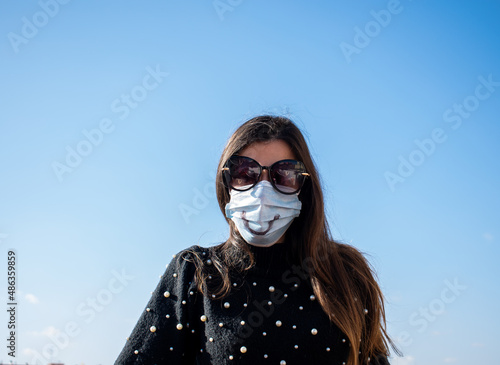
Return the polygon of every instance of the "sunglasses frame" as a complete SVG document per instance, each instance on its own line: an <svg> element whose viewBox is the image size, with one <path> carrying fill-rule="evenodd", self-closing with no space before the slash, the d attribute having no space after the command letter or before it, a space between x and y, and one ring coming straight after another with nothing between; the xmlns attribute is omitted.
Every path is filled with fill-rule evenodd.
<svg viewBox="0 0 500 365"><path fill-rule="evenodd" d="M263 166L255 160L247 156L233 155L227 160L222 169L224 179L225 187L239 191L246 191L251 189L259 182L263 172L263 170L267 170L269 175L270 181L274 189L283 194L290 195L298 193L302 188L306 180L306 178L310 176L310 174L306 172L305 165L300 161L291 159L287 159L276 161L272 165L268 166ZM273 167L277 164L282 162L292 162L295 164L300 164L303 168L303 172L299 172L300 175L304 176L304 180L302 182L300 186L296 191L290 192L284 192L279 189L275 184L271 175ZM231 178L228 165L230 161L234 157L236 157L250 160L254 162L259 168L259 173L255 183L249 187L244 189L238 188L233 187L230 183Z"/></svg>

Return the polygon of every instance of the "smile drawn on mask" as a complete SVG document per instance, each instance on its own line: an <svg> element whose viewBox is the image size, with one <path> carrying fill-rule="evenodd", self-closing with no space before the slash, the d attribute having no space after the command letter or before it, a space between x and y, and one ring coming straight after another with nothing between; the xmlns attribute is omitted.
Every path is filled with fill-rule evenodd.
<svg viewBox="0 0 500 365"><path fill-rule="evenodd" d="M248 223L250 222L246 219L246 212L244 211L242 211L241 217L244 222L245 227L253 234L258 235L264 235L271 229L274 222L276 220L280 218L280 215L278 214L275 215L274 219L269 222L268 224L268 228L265 230L261 232L256 231L250 228Z"/></svg>

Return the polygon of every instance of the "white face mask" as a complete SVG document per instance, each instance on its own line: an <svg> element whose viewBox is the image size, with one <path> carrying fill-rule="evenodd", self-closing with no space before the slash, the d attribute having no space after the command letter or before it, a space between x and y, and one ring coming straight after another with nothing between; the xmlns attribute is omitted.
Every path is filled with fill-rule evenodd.
<svg viewBox="0 0 500 365"><path fill-rule="evenodd" d="M266 247L273 246L286 231L291 224L294 218L299 216L302 205L298 198L298 193L289 195L280 193L274 189L270 182L266 180L262 180L251 189L244 191L239 191L232 189L230 192L230 201L225 207L226 217L230 218L235 224L240 234L248 243L257 246Z"/></svg>

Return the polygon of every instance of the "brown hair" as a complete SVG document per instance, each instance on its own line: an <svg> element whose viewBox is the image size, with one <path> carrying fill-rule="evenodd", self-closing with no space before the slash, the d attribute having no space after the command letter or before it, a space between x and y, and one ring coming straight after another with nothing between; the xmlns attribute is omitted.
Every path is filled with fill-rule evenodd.
<svg viewBox="0 0 500 365"><path fill-rule="evenodd" d="M285 240L291 247L292 256L303 262L307 257L311 284L315 294L324 311L348 338L351 344L348 365L364 364L372 357L379 355L389 355L388 343L393 344L386 333L385 314L383 296L375 278L374 272L365 258L356 248L333 240L326 220L322 190L318 173L311 157L306 141L298 128L292 121L285 117L264 115L250 119L238 128L227 142L219 162L216 178L216 189L218 202L221 210L225 216L225 206L230 200L229 192L223 181L222 168L229 157L255 142L282 140L288 144L297 159L303 162L310 177L306 181L299 195L302 205L301 214L293 222L286 233ZM243 272L251 268L254 263L253 255L231 220L226 218L230 228L230 234L227 241L215 247L211 265L197 265L197 278L199 289L203 292L217 298L225 297L231 291L231 282L230 273L235 272ZM207 286L207 279L210 274L214 285Z"/></svg>

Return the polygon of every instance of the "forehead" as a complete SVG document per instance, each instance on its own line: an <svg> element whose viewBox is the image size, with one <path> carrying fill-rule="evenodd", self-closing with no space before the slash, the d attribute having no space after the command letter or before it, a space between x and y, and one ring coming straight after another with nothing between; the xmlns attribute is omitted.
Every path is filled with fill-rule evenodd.
<svg viewBox="0 0 500 365"><path fill-rule="evenodd" d="M249 157L255 160L262 165L269 166L273 164L274 162L287 159L296 159L289 145L285 141L281 140L272 140L274 141L259 142L255 142L246 147L239 152L239 155Z"/></svg>

